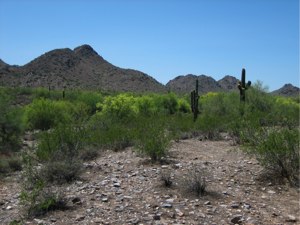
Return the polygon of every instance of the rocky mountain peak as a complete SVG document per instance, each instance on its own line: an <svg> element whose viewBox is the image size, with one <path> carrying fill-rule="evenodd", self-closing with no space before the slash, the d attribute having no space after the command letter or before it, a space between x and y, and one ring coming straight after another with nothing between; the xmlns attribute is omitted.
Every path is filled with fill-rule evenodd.
<svg viewBox="0 0 300 225"><path fill-rule="evenodd" d="M98 53L89 45L86 44L82 45L78 47L74 48L74 50L73 50L75 54L80 56L81 57L87 57L94 56L98 56Z"/></svg>
<svg viewBox="0 0 300 225"><path fill-rule="evenodd" d="M2 68L8 66L8 64L7 64L2 60L0 58L0 68Z"/></svg>
<svg viewBox="0 0 300 225"><path fill-rule="evenodd" d="M275 95L279 95L289 97L295 96L299 96L300 89L298 88L300 87L293 86L293 85L289 83L287 84L286 84L282 87L279 89L272 92L271 93Z"/></svg>
<svg viewBox="0 0 300 225"><path fill-rule="evenodd" d="M223 89L227 91L234 90L238 87L237 86L239 80L236 78L230 75L226 75L226 76L219 80L218 82Z"/></svg>

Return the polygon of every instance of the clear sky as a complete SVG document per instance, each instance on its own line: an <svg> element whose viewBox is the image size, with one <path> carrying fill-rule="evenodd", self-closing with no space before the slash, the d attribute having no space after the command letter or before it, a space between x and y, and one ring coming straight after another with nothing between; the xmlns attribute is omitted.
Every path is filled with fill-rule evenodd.
<svg viewBox="0 0 300 225"><path fill-rule="evenodd" d="M74 48L83 44L89 44L106 60L119 67L136 69L145 72L163 84L179 75L194 74L199 75L203 74L211 76L217 80L229 74L240 78L241 68L246 68L246 79L253 82L260 80L272 90L278 89L287 82L299 87L299 0L293 0L46 0L0 0L0 58L8 64L24 65L45 52L58 48Z"/></svg>

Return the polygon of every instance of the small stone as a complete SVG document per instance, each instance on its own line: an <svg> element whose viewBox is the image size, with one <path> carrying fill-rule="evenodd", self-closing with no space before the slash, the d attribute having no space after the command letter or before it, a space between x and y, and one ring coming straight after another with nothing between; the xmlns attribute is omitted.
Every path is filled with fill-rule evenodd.
<svg viewBox="0 0 300 225"><path fill-rule="evenodd" d="M75 221L83 221L85 218L85 216L83 215L78 215L75 219Z"/></svg>
<svg viewBox="0 0 300 225"><path fill-rule="evenodd" d="M134 218L127 221L129 224L139 224L140 220L138 218Z"/></svg>
<svg viewBox="0 0 300 225"><path fill-rule="evenodd" d="M168 165L162 165L161 168L164 169L168 168Z"/></svg>
<svg viewBox="0 0 300 225"><path fill-rule="evenodd" d="M55 218L50 218L50 222L56 222L58 220Z"/></svg>
<svg viewBox="0 0 300 225"><path fill-rule="evenodd" d="M268 193L271 194L275 194L276 192L272 190L269 190Z"/></svg>
<svg viewBox="0 0 300 225"><path fill-rule="evenodd" d="M108 198L106 197L104 197L100 200L103 202L108 202Z"/></svg>
<svg viewBox="0 0 300 225"><path fill-rule="evenodd" d="M169 203L165 203L161 206L164 208L172 208L172 204Z"/></svg>
<svg viewBox="0 0 300 225"><path fill-rule="evenodd" d="M184 216L184 213L180 211L180 210L176 208L175 210L178 216L180 217Z"/></svg>
<svg viewBox="0 0 300 225"><path fill-rule="evenodd" d="M7 205L6 210L12 210L14 208L12 206L8 206Z"/></svg>
<svg viewBox="0 0 300 225"><path fill-rule="evenodd" d="M113 186L119 188L121 186L120 183L114 183Z"/></svg>
<svg viewBox="0 0 300 225"><path fill-rule="evenodd" d="M239 208L239 204L237 203L232 203L231 206L231 208L235 209Z"/></svg>
<svg viewBox="0 0 300 225"><path fill-rule="evenodd" d="M211 202L210 201L206 201L205 203L204 201L204 205L211 205Z"/></svg>
<svg viewBox="0 0 300 225"><path fill-rule="evenodd" d="M245 203L244 206L245 209L250 209L251 207L251 205L247 203Z"/></svg>
<svg viewBox="0 0 300 225"><path fill-rule="evenodd" d="M122 212L124 209L124 207L120 205L118 206L116 206L115 211L118 212Z"/></svg>
<svg viewBox="0 0 300 225"><path fill-rule="evenodd" d="M166 203L173 203L174 201L174 199L169 198L171 199L166 199Z"/></svg>
<svg viewBox="0 0 300 225"><path fill-rule="evenodd" d="M175 163L175 168L178 169L182 167L183 166L179 163L177 163L176 165Z"/></svg>
<svg viewBox="0 0 300 225"><path fill-rule="evenodd" d="M288 215L286 219L286 222L296 222L297 220L295 216L289 215Z"/></svg>
<svg viewBox="0 0 300 225"><path fill-rule="evenodd" d="M203 213L199 213L198 216L202 218L206 218L206 215Z"/></svg>
<svg viewBox="0 0 300 225"><path fill-rule="evenodd" d="M236 224L240 224L242 221L242 215L234 215L232 219L231 220L232 223Z"/></svg>
<svg viewBox="0 0 300 225"><path fill-rule="evenodd" d="M42 225L46 222L44 220L38 219L34 219L34 220L38 225Z"/></svg>
<svg viewBox="0 0 300 225"><path fill-rule="evenodd" d="M153 216L153 219L156 220L160 220L161 218L161 216L157 214Z"/></svg>

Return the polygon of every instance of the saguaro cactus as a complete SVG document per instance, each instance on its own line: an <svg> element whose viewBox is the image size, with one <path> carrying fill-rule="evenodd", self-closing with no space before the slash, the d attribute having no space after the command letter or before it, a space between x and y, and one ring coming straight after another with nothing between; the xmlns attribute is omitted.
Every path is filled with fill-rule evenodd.
<svg viewBox="0 0 300 225"><path fill-rule="evenodd" d="M241 77L241 81L239 81L238 86L238 87L240 91L240 100L241 102L245 102L246 96L246 91L251 85L251 81L248 81L247 84L245 83L246 77L246 71L243 67Z"/></svg>
<svg viewBox="0 0 300 225"><path fill-rule="evenodd" d="M195 122L197 118L199 113L198 104L199 99L198 90L198 80L196 80L196 86L195 91L194 89L191 93L191 108L194 115L194 120Z"/></svg>

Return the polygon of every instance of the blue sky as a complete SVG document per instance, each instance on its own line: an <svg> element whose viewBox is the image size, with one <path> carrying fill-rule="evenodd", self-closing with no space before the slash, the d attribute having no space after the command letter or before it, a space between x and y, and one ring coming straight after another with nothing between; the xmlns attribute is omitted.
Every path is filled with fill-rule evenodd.
<svg viewBox="0 0 300 225"><path fill-rule="evenodd" d="M165 83L179 75L185 75L190 73L198 75L203 74L211 76L217 80L228 74L240 77L241 69L246 68L247 78L253 82L260 80L272 90L278 89L287 82L299 87L299 0L293 0L122 0L0 0L0 58L8 64L23 65L44 53L54 49L67 47L72 49L83 44L89 44L103 57L116 66L140 70L150 75L160 82Z"/></svg>

